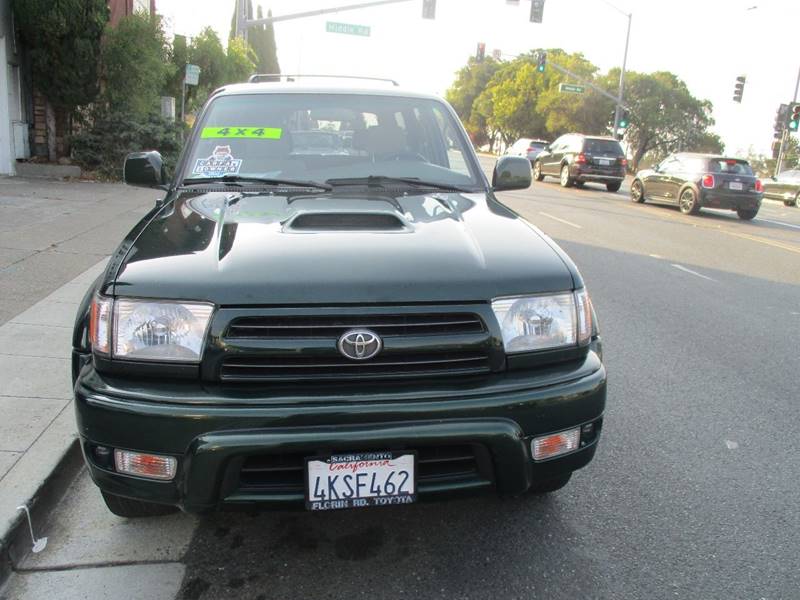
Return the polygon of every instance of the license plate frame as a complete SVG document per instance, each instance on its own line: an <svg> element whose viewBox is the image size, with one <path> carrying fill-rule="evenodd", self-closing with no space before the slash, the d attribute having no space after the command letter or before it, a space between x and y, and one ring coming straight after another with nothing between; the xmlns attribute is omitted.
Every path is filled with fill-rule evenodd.
<svg viewBox="0 0 800 600"><path fill-rule="evenodd" d="M598 159L600 158L596 159L597 164L601 166L610 166L613 162L609 159Z"/></svg>
<svg viewBox="0 0 800 600"><path fill-rule="evenodd" d="M415 503L417 498L418 458L414 450L341 453L321 456L306 457L304 469L304 493L306 510L313 511L336 510L350 508L361 508ZM392 483L395 488L390 494L384 492ZM319 488L322 477L325 477L324 489ZM365 474L364 481L357 479L360 472ZM348 486L353 494L345 497ZM407 474L405 479L401 474L404 470ZM337 478L332 485L330 477ZM335 464L336 470L330 470ZM348 481L344 476L351 476ZM334 494L338 497L331 498Z"/></svg>
<svg viewBox="0 0 800 600"><path fill-rule="evenodd" d="M729 182L728 186L730 190L735 191L743 191L744 188L743 183L739 182Z"/></svg>

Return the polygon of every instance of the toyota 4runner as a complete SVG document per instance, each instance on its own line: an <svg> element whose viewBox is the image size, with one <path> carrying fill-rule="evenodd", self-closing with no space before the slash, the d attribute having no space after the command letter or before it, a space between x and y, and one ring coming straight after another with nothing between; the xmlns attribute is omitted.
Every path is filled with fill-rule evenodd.
<svg viewBox="0 0 800 600"><path fill-rule="evenodd" d="M390 87L345 88L275 81L234 85L216 91L204 107L170 182L157 151L130 154L123 169L127 183L163 189L167 193L124 239L80 306L73 335L73 373L78 429L86 463L111 512L130 517L161 514L176 508L197 513L234 505L304 506L316 510L410 503L425 498L491 488L504 495L557 490L594 457L602 425L607 386L596 317L579 271L566 254L549 238L496 199L495 191L527 188L531 182L531 164L523 157L501 157L489 184L455 112L443 100Z"/></svg>

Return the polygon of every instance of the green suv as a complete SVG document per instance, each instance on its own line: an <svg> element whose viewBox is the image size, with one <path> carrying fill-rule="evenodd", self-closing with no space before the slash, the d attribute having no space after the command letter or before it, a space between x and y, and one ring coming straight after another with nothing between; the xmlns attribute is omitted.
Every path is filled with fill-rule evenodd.
<svg viewBox="0 0 800 600"><path fill-rule="evenodd" d="M236 84L216 91L204 107L170 182L157 151L130 154L124 166L126 183L163 189L167 194L127 235L79 307L73 339L73 373L77 420L85 461L111 512L128 518L174 511L202 512L235 505L303 506L318 510L388 505L487 489L503 494L555 491L593 458L602 425L607 385L596 318L580 273L566 254L549 238L497 200L494 191L528 188L532 179L529 161L520 157L501 157L489 184L454 110L439 98L376 85L364 88L319 86L300 81Z"/></svg>

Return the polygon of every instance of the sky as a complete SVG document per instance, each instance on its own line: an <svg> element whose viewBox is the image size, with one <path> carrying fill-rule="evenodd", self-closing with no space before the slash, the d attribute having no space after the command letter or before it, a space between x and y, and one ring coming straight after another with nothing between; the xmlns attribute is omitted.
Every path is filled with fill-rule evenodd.
<svg viewBox="0 0 800 600"><path fill-rule="evenodd" d="M476 50L477 42L485 42L488 53L497 48L507 57L538 48L560 47L570 52L580 52L603 71L622 65L628 12L633 15L627 69L642 72L670 70L684 80L694 96L713 102L714 131L722 137L728 153L746 154L750 146L758 153L769 154L777 105L791 102L800 65L800 35L797 28L797 0L568 0L545 0L543 24L529 22L530 0L437 0L436 20L422 20L422 0L411 1L275 23L278 58L284 73L340 74L394 78L407 88L443 95L454 79L454 74ZM157 11L166 17L171 32L192 36L210 24L226 43L235 0L156 0ZM252 0L276 16L363 2L365 0ZM325 32L327 21L370 26L370 37ZM747 77L742 104L732 102L735 80L740 74Z"/></svg>

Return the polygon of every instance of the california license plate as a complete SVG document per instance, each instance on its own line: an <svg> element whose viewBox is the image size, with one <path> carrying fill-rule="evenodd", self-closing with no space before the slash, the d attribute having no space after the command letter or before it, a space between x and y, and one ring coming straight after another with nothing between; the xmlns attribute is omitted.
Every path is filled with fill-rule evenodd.
<svg viewBox="0 0 800 600"><path fill-rule="evenodd" d="M729 189L734 190L740 191L743 190L743 184L740 182L730 182L729 185Z"/></svg>
<svg viewBox="0 0 800 600"><path fill-rule="evenodd" d="M416 454L407 452L367 452L306 459L306 508L313 511L413 503L416 499Z"/></svg>
<svg viewBox="0 0 800 600"><path fill-rule="evenodd" d="M598 158L597 163L604 166L608 166L612 163L611 162L610 160L603 159L599 159Z"/></svg>

